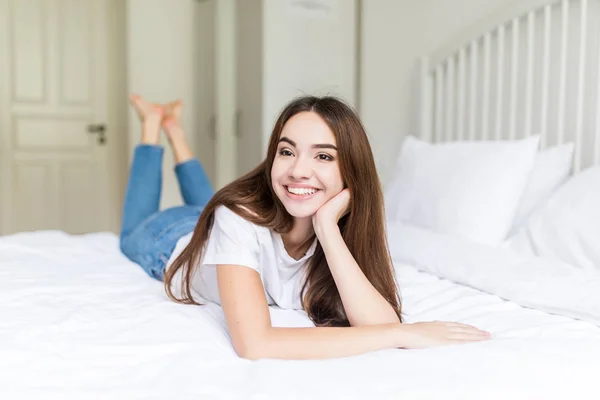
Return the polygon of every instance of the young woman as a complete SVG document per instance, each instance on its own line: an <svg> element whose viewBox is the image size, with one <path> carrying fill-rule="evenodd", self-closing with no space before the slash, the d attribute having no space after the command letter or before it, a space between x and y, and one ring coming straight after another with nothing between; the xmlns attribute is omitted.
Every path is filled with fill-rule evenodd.
<svg viewBox="0 0 600 400"><path fill-rule="evenodd" d="M489 333L465 324L435 321L410 324L402 323L401 306L384 229L384 213L381 188L367 136L355 111L334 97L301 97L288 104L277 119L269 142L266 159L253 170L214 194L199 162L193 157L180 124L181 102L162 105L150 104L135 95L131 100L142 121L142 141L135 151L125 202L121 240L122 251L155 278L164 281L168 296L175 301L187 304L219 303L223 308L233 345L239 356L247 358L313 359L348 356L386 348L419 348L489 339ZM167 133L177 163L175 170L185 205L158 212L163 148L158 146L161 125ZM268 305L304 310L315 324L314 328L272 327Z"/></svg>

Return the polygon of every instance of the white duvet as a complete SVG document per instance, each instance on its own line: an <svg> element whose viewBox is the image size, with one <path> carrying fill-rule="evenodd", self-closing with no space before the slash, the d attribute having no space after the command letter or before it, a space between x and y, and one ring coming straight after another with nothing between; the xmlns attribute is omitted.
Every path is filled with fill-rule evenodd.
<svg viewBox="0 0 600 400"><path fill-rule="evenodd" d="M361 399L387 398L410 399L600 398L597 380L600 373L599 283L597 276L566 272L554 275L561 268L553 268L545 275L543 264L521 263L518 269L513 259L483 249L455 252L441 244L427 254L422 247L391 244L407 322L431 320L449 320L472 324L494 333L491 341L418 350L386 350L353 357L321 361L239 360L230 343L221 309L214 305L200 307L175 304L167 299L160 283L146 276L142 270L119 253L117 236L110 234L70 235L49 231L22 234L0 238L0 399L34 398L39 399ZM275 325L306 326L311 324L303 313L270 308ZM521 307L518 302L537 309Z"/></svg>

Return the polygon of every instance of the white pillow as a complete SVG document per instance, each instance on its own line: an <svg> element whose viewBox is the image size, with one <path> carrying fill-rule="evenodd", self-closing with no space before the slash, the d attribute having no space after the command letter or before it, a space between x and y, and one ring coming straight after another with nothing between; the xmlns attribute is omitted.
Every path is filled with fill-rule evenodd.
<svg viewBox="0 0 600 400"><path fill-rule="evenodd" d="M512 225L518 205L533 166L540 137L536 135L519 141L466 141L431 144L409 136L404 141L391 185L385 195L387 216L390 221L401 221L442 233L459 235L479 242L496 245L502 242Z"/></svg>
<svg viewBox="0 0 600 400"><path fill-rule="evenodd" d="M600 166L595 166L582 171L571 178L553 194L545 205L533 213L517 234L506 242L506 246L519 252L562 261L587 270L600 269Z"/></svg>
<svg viewBox="0 0 600 400"><path fill-rule="evenodd" d="M537 156L522 198L521 198L513 224L510 235L514 234L527 218L538 206L542 206L556 189L565 182L570 174L574 149L573 143L568 143L540 151Z"/></svg>

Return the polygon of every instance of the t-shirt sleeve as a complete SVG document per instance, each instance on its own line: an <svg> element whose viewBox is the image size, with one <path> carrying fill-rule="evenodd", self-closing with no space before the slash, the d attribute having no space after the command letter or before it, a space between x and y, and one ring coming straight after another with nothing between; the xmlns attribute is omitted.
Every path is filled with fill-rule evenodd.
<svg viewBox="0 0 600 400"><path fill-rule="evenodd" d="M212 228L202 256L202 262L203 266L215 266L219 264L224 264L245 266L255 270L260 273L259 252L259 246L257 233L254 228L253 224L236 214L225 206L220 206L215 211L214 220Z"/></svg>

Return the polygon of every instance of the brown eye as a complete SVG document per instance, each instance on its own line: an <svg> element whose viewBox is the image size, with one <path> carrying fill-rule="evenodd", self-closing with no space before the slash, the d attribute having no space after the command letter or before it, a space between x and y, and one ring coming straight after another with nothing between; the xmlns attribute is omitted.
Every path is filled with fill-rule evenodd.
<svg viewBox="0 0 600 400"><path fill-rule="evenodd" d="M333 157L327 154L321 153L320 155L319 153L317 157L321 160L326 161L333 161Z"/></svg>
<svg viewBox="0 0 600 400"><path fill-rule="evenodd" d="M279 151L279 154L283 156L289 156L294 155L287 149L283 149Z"/></svg>

